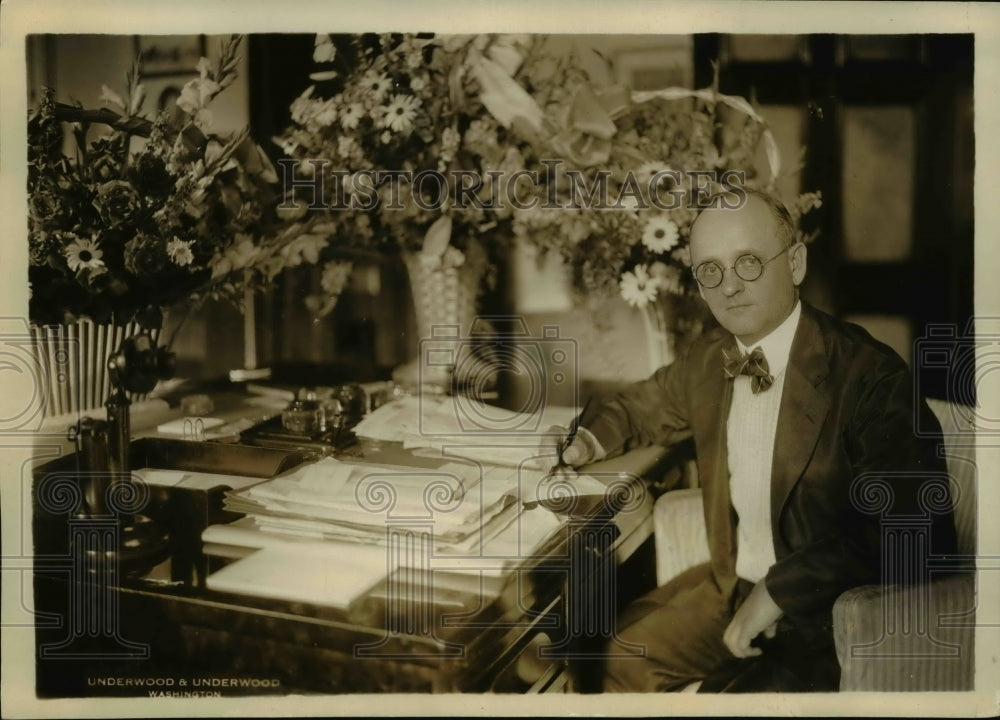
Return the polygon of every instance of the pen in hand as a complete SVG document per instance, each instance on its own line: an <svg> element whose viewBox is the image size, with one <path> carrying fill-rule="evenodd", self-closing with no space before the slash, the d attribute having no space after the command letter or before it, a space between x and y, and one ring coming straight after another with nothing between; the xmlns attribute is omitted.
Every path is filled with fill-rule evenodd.
<svg viewBox="0 0 1000 720"><path fill-rule="evenodd" d="M575 439L579 429L581 418L586 412L590 404L592 396L586 401L581 411L573 420L566 436L557 444L557 461L548 472L546 479L556 475L560 471L568 468L573 469L564 459L564 452L571 446Z"/></svg>

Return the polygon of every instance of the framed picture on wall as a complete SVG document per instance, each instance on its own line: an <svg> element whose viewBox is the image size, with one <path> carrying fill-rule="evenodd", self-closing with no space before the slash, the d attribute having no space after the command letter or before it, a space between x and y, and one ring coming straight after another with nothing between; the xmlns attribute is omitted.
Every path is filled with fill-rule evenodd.
<svg viewBox="0 0 1000 720"><path fill-rule="evenodd" d="M142 73L144 77L171 75L192 74L196 72L199 59L206 53L206 40L204 35L141 35L135 37L136 52L142 63Z"/></svg>
<svg viewBox="0 0 1000 720"><path fill-rule="evenodd" d="M678 86L689 88L693 87L693 48L689 39L672 45L627 49L617 52L614 57L614 64L617 81L635 91L646 91Z"/></svg>

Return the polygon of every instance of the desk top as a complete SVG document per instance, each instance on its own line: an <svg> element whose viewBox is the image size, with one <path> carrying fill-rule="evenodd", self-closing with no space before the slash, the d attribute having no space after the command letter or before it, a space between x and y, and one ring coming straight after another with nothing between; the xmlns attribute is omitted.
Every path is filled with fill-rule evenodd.
<svg viewBox="0 0 1000 720"><path fill-rule="evenodd" d="M230 645L249 642L302 644L326 652L354 654L364 650L387 662L435 668L428 681L452 689L481 689L488 670L526 639L542 630L557 638L570 630L564 618L568 592L606 592L592 577L594 556L621 562L651 534L651 499L641 479L674 462L669 452L654 446L585 468L595 478L621 483L614 494L582 504L537 551L526 557L500 580L474 574L460 579L439 574L433 589L406 572L387 577L346 609L215 591L205 587L204 574L212 561L201 553L201 532L206 525L236 519L220 509L224 487L203 491L176 488L153 492L148 513L170 528L174 553L169 563L151 574L113 579L125 606L151 609L201 643L211 636ZM361 443L341 453L353 462L426 467L440 466L442 459L415 454L390 443ZM70 557L68 516L45 512L35 503L36 555ZM66 584L75 582L62 570L38 566L44 606L67 596ZM70 468L72 457L37 470L35 489L49 471ZM157 443L156 433L147 433L146 443ZM304 683L311 687L324 685L319 678ZM222 443L187 443L204 448ZM192 564L185 574L177 566ZM237 405L229 413L245 412Z"/></svg>

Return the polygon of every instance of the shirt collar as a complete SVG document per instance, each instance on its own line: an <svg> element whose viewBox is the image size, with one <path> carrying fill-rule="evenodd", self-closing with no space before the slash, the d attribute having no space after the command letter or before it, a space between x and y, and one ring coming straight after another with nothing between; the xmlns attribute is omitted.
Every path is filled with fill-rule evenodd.
<svg viewBox="0 0 1000 720"><path fill-rule="evenodd" d="M737 339L737 344L740 352L745 354L749 350L757 347L761 348L767 361L769 372L774 376L779 375L787 366L792 344L801 313L801 301L797 300L793 310L783 322L766 336L749 348Z"/></svg>

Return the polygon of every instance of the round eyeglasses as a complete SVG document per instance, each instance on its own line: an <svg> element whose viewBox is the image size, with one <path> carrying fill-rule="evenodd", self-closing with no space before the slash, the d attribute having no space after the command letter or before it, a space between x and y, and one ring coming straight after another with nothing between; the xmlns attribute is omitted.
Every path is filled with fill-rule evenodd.
<svg viewBox="0 0 1000 720"><path fill-rule="evenodd" d="M708 290L718 287L723 281L725 270L732 269L740 279L749 282L757 280L762 274L765 266L794 246L787 246L778 253L770 258L763 261L755 255L747 253L737 258L733 266L725 268L715 261L706 261L693 268L693 274L700 285Z"/></svg>

